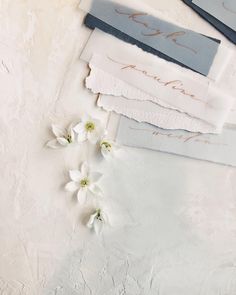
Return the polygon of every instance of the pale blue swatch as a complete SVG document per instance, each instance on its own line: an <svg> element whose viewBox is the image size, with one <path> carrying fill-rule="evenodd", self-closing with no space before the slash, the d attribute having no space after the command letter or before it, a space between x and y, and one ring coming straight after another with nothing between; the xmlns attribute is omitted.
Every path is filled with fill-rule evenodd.
<svg viewBox="0 0 236 295"><path fill-rule="evenodd" d="M210 14L218 19L229 27L235 31L236 31L236 0L193 0L193 3L200 7L202 9L203 9Z"/></svg>
<svg viewBox="0 0 236 295"><path fill-rule="evenodd" d="M153 48L167 55L194 70L206 76L207 76L213 62L218 49L219 44L213 40L207 37L192 31L180 27L152 16L118 4L109 1L99 0L94 0L89 13L124 33Z"/></svg>
<svg viewBox="0 0 236 295"><path fill-rule="evenodd" d="M194 133L180 130L165 130L146 123L140 123L122 116L121 116L116 139L119 144L125 145L133 147L144 148L175 154L208 161L219 163L227 165L236 166L236 129L225 128L222 134L218 135Z"/></svg>

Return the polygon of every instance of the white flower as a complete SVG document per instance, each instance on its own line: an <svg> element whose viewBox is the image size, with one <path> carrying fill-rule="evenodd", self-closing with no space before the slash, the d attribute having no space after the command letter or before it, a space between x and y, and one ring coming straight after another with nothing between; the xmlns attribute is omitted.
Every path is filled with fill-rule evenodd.
<svg viewBox="0 0 236 295"><path fill-rule="evenodd" d="M78 201L82 204L86 203L87 193L88 191L94 194L94 195L101 196L101 190L97 184L98 180L102 177L102 174L98 172L90 172L89 169L87 162L84 162L81 167L81 170L71 170L69 171L69 175L71 180L70 182L66 184L65 189L68 191L73 192L77 191L77 195Z"/></svg>
<svg viewBox="0 0 236 295"><path fill-rule="evenodd" d="M98 208L91 214L89 220L87 224L87 227L94 230L96 234L100 234L104 226L104 225L108 223L108 219L107 216L104 211L100 208Z"/></svg>
<svg viewBox="0 0 236 295"><path fill-rule="evenodd" d="M118 148L116 144L112 141L108 140L104 138L104 139L101 140L99 146L100 144L100 149L102 154L104 158L106 158L113 155L114 153Z"/></svg>
<svg viewBox="0 0 236 295"><path fill-rule="evenodd" d="M66 147L71 144L75 143L75 135L73 129L73 125L71 124L67 129L53 124L51 127L52 131L56 138L47 142L47 146L55 149L61 147Z"/></svg>
<svg viewBox="0 0 236 295"><path fill-rule="evenodd" d="M92 144L96 144L101 137L102 133L103 135L103 130L101 124L99 120L92 118L88 116L84 116L81 121L81 122L76 125L73 129L77 134L78 135L77 138L78 142L83 142L87 140L91 142Z"/></svg>

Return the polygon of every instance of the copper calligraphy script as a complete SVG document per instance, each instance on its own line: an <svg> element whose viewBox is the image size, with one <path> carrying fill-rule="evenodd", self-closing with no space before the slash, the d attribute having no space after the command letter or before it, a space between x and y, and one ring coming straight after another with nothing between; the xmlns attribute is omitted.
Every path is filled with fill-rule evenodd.
<svg viewBox="0 0 236 295"><path fill-rule="evenodd" d="M165 87L168 87L175 91L177 91L185 96L187 96L194 100L198 101L210 107L213 107L208 104L208 103L199 98L195 95L191 93L188 92L185 88L182 81L180 80L175 80L165 81L160 77L154 74L152 74L148 72L145 70L139 68L135 65L129 64L125 64L117 61L107 56L108 59L113 62L122 66L121 69L122 70L128 70L128 69L139 72L145 76L154 80L161 85Z"/></svg>
<svg viewBox="0 0 236 295"><path fill-rule="evenodd" d="M136 131L143 131L152 133L153 136L158 137L166 137L170 139L177 139L184 142L185 143L195 141L193 142L198 142L210 145L225 146L227 146L227 144L221 143L214 143L206 139L202 138L200 138L204 135L200 133L190 133L190 135L177 134L171 133L165 133L158 131L146 129L136 128L129 126L129 129Z"/></svg>
<svg viewBox="0 0 236 295"><path fill-rule="evenodd" d="M195 54L197 54L196 50L185 45L180 43L178 39L185 35L187 33L184 31L178 31L169 33L162 31L161 30L157 28L153 28L148 22L141 20L144 18L149 15L147 13L137 12L131 13L122 11L117 8L115 8L115 12L120 15L124 15L128 17L131 21L140 25L146 28L149 33L147 32L142 32L140 33L144 36L155 37L163 37L178 46L186 49L190 51Z"/></svg>

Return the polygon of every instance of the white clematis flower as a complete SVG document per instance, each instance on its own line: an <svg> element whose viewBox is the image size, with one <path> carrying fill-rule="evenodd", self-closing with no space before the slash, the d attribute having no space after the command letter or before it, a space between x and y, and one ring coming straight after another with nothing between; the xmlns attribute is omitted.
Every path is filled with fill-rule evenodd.
<svg viewBox="0 0 236 295"><path fill-rule="evenodd" d="M87 162L84 162L81 167L81 170L71 170L69 171L69 175L71 180L70 182L66 184L65 189L70 192L74 192L77 191L77 195L78 201L83 205L86 201L87 197L87 193L88 191L95 195L100 196L101 196L102 192L98 185L97 184L98 180L102 177L102 174L98 172L90 172L89 169Z"/></svg>
<svg viewBox="0 0 236 295"><path fill-rule="evenodd" d="M51 129L56 138L47 142L47 147L54 148L54 149L62 147L66 147L74 143L75 143L75 134L73 130L73 125L71 124L67 129L57 125L52 124Z"/></svg>
<svg viewBox="0 0 236 295"><path fill-rule="evenodd" d="M104 139L101 140L99 146L100 144L100 149L102 154L104 158L107 158L113 155L114 155L114 153L118 148L115 142L109 140L104 138Z"/></svg>
<svg viewBox="0 0 236 295"><path fill-rule="evenodd" d="M107 216L104 211L100 208L98 208L91 214L89 220L87 224L87 227L95 231L96 234L100 234L104 226L104 225L108 223L108 219Z"/></svg>
<svg viewBox="0 0 236 295"><path fill-rule="evenodd" d="M78 142L83 142L87 140L91 142L92 144L96 144L101 137L101 136L103 133L103 129L99 120L92 118L88 116L84 116L81 121L81 122L76 125L73 129L77 134L77 138Z"/></svg>

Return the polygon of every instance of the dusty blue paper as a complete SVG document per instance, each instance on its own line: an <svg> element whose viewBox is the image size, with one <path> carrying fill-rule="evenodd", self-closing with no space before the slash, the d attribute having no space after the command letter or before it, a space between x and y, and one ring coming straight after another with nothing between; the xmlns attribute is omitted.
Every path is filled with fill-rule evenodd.
<svg viewBox="0 0 236 295"><path fill-rule="evenodd" d="M204 75L208 74L218 49L219 44L212 40L202 35L192 31L184 29L175 25L146 14L123 6L109 1L95 0L89 12L89 13L115 28L145 44L163 53Z"/></svg>
<svg viewBox="0 0 236 295"><path fill-rule="evenodd" d="M146 123L140 123L122 116L121 116L116 139L118 143L133 147L145 148L189 157L213 162L227 165L236 166L236 129L232 129L228 128L224 130L222 134L218 135L195 133L179 130L165 130Z"/></svg>
<svg viewBox="0 0 236 295"><path fill-rule="evenodd" d="M223 34L232 42L235 44L236 44L236 31L235 31L227 26L222 22L208 13L207 12L196 5L194 4L192 0L183 0L183 2L187 4L189 6L195 11L202 17L206 20L211 24Z"/></svg>
<svg viewBox="0 0 236 295"><path fill-rule="evenodd" d="M234 0L193 0L193 3L200 7L200 8L204 10L218 19L229 27L235 31L236 31L236 1Z"/></svg>
<svg viewBox="0 0 236 295"><path fill-rule="evenodd" d="M182 63L178 61L147 45L135 39L115 28L97 18L90 14L87 14L86 18L85 16L84 24L91 29L93 29L97 28L116 37L117 38L131 44L136 45L140 48L147 52L155 55L170 62L172 62L189 69L194 70L194 69L188 67Z"/></svg>

